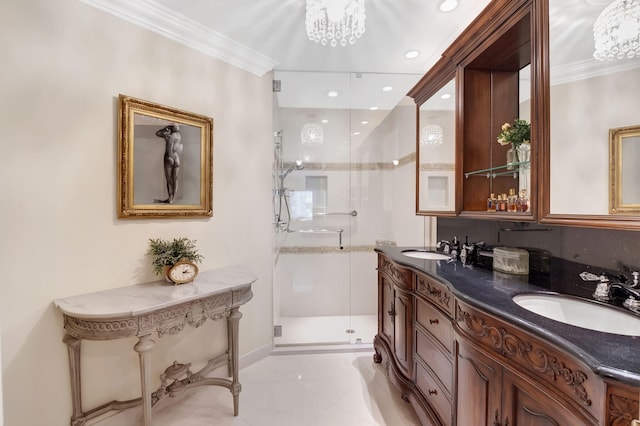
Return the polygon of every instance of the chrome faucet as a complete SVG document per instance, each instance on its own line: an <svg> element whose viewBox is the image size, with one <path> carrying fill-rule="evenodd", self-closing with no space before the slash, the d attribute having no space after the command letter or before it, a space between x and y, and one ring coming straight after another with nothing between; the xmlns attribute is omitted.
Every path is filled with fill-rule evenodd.
<svg viewBox="0 0 640 426"><path fill-rule="evenodd" d="M617 298L624 299L623 306L637 313L640 313L640 291L634 289L638 284L638 277L640 273L636 272L632 273L634 279L632 284L626 285L627 277L621 274L617 275L610 274L603 272L598 276L588 272L584 272L579 275L585 281L599 281L593 294L595 300L603 302L607 302ZM617 281L612 284L611 278Z"/></svg>

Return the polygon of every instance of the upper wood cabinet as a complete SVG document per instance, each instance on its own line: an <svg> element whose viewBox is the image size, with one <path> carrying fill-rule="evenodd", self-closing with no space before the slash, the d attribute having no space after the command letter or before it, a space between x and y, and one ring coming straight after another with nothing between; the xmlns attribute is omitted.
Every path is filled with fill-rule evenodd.
<svg viewBox="0 0 640 426"><path fill-rule="evenodd" d="M537 201L538 158L541 115L540 98L533 96L539 86L538 78L541 67L541 36L535 29L538 24L536 15L542 7L537 0L496 0L491 2L444 53L442 58L418 83L409 93L416 101L418 113L416 177L417 181L416 213L441 216L460 215L469 217L531 221L536 219ZM455 140L442 145L455 152L443 161L424 143L423 128L446 115L430 106L437 103L441 90L455 81ZM514 161L506 158L509 145L502 146L496 141L504 123L512 123L517 118L531 123L531 148ZM524 188L528 200L526 212L488 212L487 201L491 194L520 194ZM436 179L434 171L426 172L430 164L438 164L441 168L443 162L452 168L455 181L446 187L444 178ZM453 192L454 200L444 204L448 190ZM449 151L441 148L441 155ZM449 158L453 158L453 164L448 163Z"/></svg>

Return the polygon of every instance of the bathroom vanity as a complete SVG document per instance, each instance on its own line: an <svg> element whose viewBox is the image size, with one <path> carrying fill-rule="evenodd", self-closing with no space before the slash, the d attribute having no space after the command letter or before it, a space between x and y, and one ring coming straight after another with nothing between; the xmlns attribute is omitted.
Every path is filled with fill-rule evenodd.
<svg viewBox="0 0 640 426"><path fill-rule="evenodd" d="M640 337L600 332L565 324L530 312L512 301L515 294L548 292L549 289L529 283L527 277L508 275L463 265L460 261L419 259L406 256L400 247L376 247L378 255L378 292L379 298L378 333L374 340L375 362L385 362L390 380L399 388L403 398L411 403L423 424L457 425L629 425L632 419L638 418L640 382L640 358L636 354Z"/></svg>

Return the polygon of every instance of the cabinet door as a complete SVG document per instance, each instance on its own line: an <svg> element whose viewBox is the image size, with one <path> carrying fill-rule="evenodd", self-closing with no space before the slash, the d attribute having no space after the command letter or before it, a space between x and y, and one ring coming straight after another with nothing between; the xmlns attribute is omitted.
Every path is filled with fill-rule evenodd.
<svg viewBox="0 0 640 426"><path fill-rule="evenodd" d="M394 312L393 308L394 300L394 291L393 282L382 273L379 273L379 332L387 341L391 345L393 343L394 323L393 325L394 317Z"/></svg>
<svg viewBox="0 0 640 426"><path fill-rule="evenodd" d="M458 363L457 378L457 425L489 426L500 425L501 407L502 373L502 366L472 347L462 342L458 342L457 359Z"/></svg>
<svg viewBox="0 0 640 426"><path fill-rule="evenodd" d="M595 423L577 413L567 404L563 404L561 399L535 385L512 372L505 369L503 376L503 417L501 425L538 426L591 425Z"/></svg>
<svg viewBox="0 0 640 426"><path fill-rule="evenodd" d="M395 291L395 299L394 307L395 311L394 332L394 351L398 364L403 370L407 377L412 377L412 344L413 326L412 319L413 315L412 302L412 296L396 288Z"/></svg>

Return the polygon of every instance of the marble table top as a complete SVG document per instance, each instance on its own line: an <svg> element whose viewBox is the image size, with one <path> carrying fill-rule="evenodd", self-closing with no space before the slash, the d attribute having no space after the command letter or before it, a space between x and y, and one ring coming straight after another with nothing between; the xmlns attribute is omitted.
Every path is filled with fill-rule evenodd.
<svg viewBox="0 0 640 426"><path fill-rule="evenodd" d="M67 315L78 318L89 319L102 319L132 317L193 300L200 299L251 285L257 279L255 275L239 267L230 267L200 273L192 283L174 285L164 280L145 283L116 288L54 300L54 305Z"/></svg>

